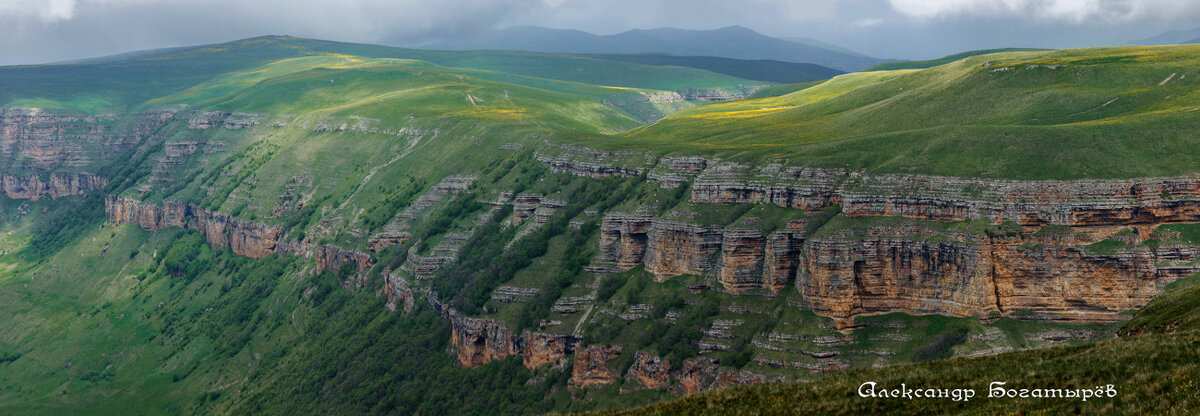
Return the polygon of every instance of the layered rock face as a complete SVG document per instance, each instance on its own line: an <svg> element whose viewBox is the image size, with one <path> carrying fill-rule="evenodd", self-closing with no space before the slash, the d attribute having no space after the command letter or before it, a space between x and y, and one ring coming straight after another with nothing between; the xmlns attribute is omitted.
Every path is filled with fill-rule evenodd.
<svg viewBox="0 0 1200 416"><path fill-rule="evenodd" d="M424 210L443 200L446 196L460 193L466 191L478 178L474 175L449 175L426 191L402 212L395 215L384 227L382 231L370 237L368 241L368 248L377 253L391 246L402 245L412 236L410 230L412 221L422 214Z"/></svg>
<svg viewBox="0 0 1200 416"><path fill-rule="evenodd" d="M411 237L411 233L404 231L385 231L371 236L368 242L368 248L375 252L379 252L390 246L398 246L403 244Z"/></svg>
<svg viewBox="0 0 1200 416"><path fill-rule="evenodd" d="M997 223L1011 220L1028 227L1047 225L1085 226L1106 226L1200 221L1200 178L1156 178L1121 180L1032 181L971 179L920 175L873 175L834 169L815 169L770 165L758 168L726 163L712 165L697 178L692 188L692 202L731 204L767 202L786 207L809 210L840 204L844 214L851 217L892 216L944 221L987 219Z"/></svg>
<svg viewBox="0 0 1200 416"><path fill-rule="evenodd" d="M550 334L525 331L519 335L514 335L509 328L491 319L467 317L460 312L439 302L433 294L429 299L430 305L451 323L452 333L451 343L461 364L466 367L474 368L498 359L516 355L522 357L523 365L531 370L556 361L575 352L580 339L573 335Z"/></svg>
<svg viewBox="0 0 1200 416"><path fill-rule="evenodd" d="M332 244L328 244L317 248L315 253L316 263L315 273L321 273L328 270L338 274L342 265L347 263L355 265L356 275L360 275L368 269L374 264L374 260L369 254L355 250L348 250ZM355 282L356 286L364 282L360 279ZM336 276L345 279L353 277L351 276Z"/></svg>
<svg viewBox="0 0 1200 416"><path fill-rule="evenodd" d="M988 219L994 222L1013 221L1030 228L1048 224L1072 226L1106 226L1200 221L1200 178L1182 178L1122 180L1032 181L981 180L910 175L865 176L861 184L841 191L845 214L851 216L894 216L949 221L969 219Z"/></svg>
<svg viewBox="0 0 1200 416"><path fill-rule="evenodd" d="M625 377L628 380L637 381L643 388L650 389L664 389L668 387L670 383L670 364L661 358L639 350L635 355L634 363L630 367Z"/></svg>
<svg viewBox="0 0 1200 416"><path fill-rule="evenodd" d="M573 367L572 376L568 381L568 388L583 388L591 385L608 384L615 382L617 378L608 367L608 361L620 354L623 346L617 345L592 345L576 352Z"/></svg>
<svg viewBox="0 0 1200 416"><path fill-rule="evenodd" d="M464 316L451 309L448 315L452 325L452 331L451 344L456 348L459 361L463 366L471 368L477 367L498 359L519 354L511 331L506 327L489 319L473 318Z"/></svg>
<svg viewBox="0 0 1200 416"><path fill-rule="evenodd" d="M1125 244L1137 246L1160 224L1200 222L1200 177L1054 181L990 180L919 175L869 174L841 169L808 168L770 164L758 167L696 158L666 157L650 168L647 178L671 187L691 180L691 202L719 204L771 204L808 211L839 205L847 217L894 216L933 221L985 220L995 225L1012 221L1025 231L1022 237L995 237L933 232L938 238L913 237L929 230L858 229L870 237L834 236L807 242L802 224L766 235L747 227L687 224L648 215L609 213L602 222L601 253L589 271L608 272L628 270L641 264L660 281L681 274L712 276L727 291L736 294L784 290L793 280L813 311L836 318L840 327L850 326L855 315L892 312L984 317L994 313L1076 322L1106 322L1120 319L1119 312L1141 307L1169 282L1199 271L1191 247L1128 247L1104 256L1079 247L1105 239L1119 229L1137 229L1137 237ZM587 176L640 163L596 156L586 161L613 164L604 168L589 167ZM1060 237L1030 234L1048 225L1072 227ZM602 154L577 150L575 154Z"/></svg>
<svg viewBox="0 0 1200 416"><path fill-rule="evenodd" d="M765 236L758 229L738 228L725 228L654 218L649 216L617 213L605 216L601 224L601 256L596 260L598 266L609 265L616 270L627 270L641 264L660 281L684 274L706 275L713 273L727 292L738 293L766 289L776 292L784 288L794 277L796 264L806 235L803 220L792 220L784 227Z"/></svg>
<svg viewBox="0 0 1200 416"><path fill-rule="evenodd" d="M1033 313L1039 319L1075 322L1110 322L1122 319L1119 313L1143 306L1159 293L1160 288L1178 277L1170 273L1159 273L1158 264L1165 264L1177 252L1167 247L1161 256L1147 247L1128 247L1109 254L1094 254L1078 247L1041 244L1014 237L993 237L958 234L943 234L931 239L914 238L921 230L883 227L867 229L867 236L859 238L840 236L810 240L805 246L804 264L795 285L815 312L834 318L840 328L850 327L856 315L902 311L906 313L985 317L992 313Z"/></svg>
<svg viewBox="0 0 1200 416"><path fill-rule="evenodd" d="M44 196L49 196L53 199L75 195L82 195L104 188L109 181L105 178L87 173L56 172L49 175L48 181L43 181L38 175L20 176L5 174L0 175L0 183L7 197L13 199L28 199L34 202Z"/></svg>
<svg viewBox="0 0 1200 416"><path fill-rule="evenodd" d="M1122 321L1118 313L1142 307L1159 294L1162 287L1178 278L1158 273L1159 256L1147 247L1133 247L1106 254L1089 253L1078 248L1047 245L1035 248L1023 248L1013 244L994 243L987 246L995 268L992 276L995 282L997 303L1002 312L1033 311L1043 319L1080 322Z"/></svg>
<svg viewBox="0 0 1200 416"><path fill-rule="evenodd" d="M385 281L382 290L387 300L387 306L391 312L395 312L397 307L401 307L405 313L410 313L415 305L414 292L413 288L405 278L397 273L391 273L390 269L385 268L383 274Z"/></svg>
<svg viewBox="0 0 1200 416"><path fill-rule="evenodd" d="M43 180L46 175L6 173L0 176L0 184L8 198L37 200L46 196L56 199L64 196L79 195L104 188L108 179L80 171L95 164L110 162L117 155L146 140L168 119L175 114L174 110L156 111L136 114L108 115L53 114L37 109L0 107L0 168L9 171L55 171Z"/></svg>
<svg viewBox="0 0 1200 416"><path fill-rule="evenodd" d="M646 266L646 270L655 275L657 281L664 281L670 277L686 274L701 274L713 267L711 259L722 247L722 229L715 227L671 221L656 220L650 230L647 240L647 248L643 261Z"/></svg>
<svg viewBox="0 0 1200 416"><path fill-rule="evenodd" d="M571 335L566 335L539 333L525 331L521 336L520 348L524 366L531 370L557 361L574 353L577 345L581 341L578 337Z"/></svg>
<svg viewBox="0 0 1200 416"><path fill-rule="evenodd" d="M723 163L712 165L699 176L692 185L691 201L698 203L737 204L766 202L781 206L806 210L816 210L841 202L841 197L839 190L840 183L850 174L844 170L790 167L772 164L762 168L752 169L744 165Z"/></svg>
<svg viewBox="0 0 1200 416"><path fill-rule="evenodd" d="M758 384L766 382L766 376L745 370L737 370L718 366L714 361L698 358L684 361L683 366L677 376L679 384L677 393L690 394L728 387Z"/></svg>
<svg viewBox="0 0 1200 416"><path fill-rule="evenodd" d="M173 109L135 114L115 115L52 114L37 109L0 107L0 167L22 170L49 171L63 169L77 169L94 163L111 161L114 156L145 140L168 119L176 113Z"/></svg>
<svg viewBox="0 0 1200 416"><path fill-rule="evenodd" d="M895 312L982 317L1017 314L1038 319L1074 322L1111 322L1121 319L1121 312L1143 306L1171 281L1200 271L1193 246L1165 245L1153 249L1137 246L1149 233L1128 242L1129 246L1112 254L1094 254L1080 247L1103 239L1122 227L1091 229L1096 235L1076 231L1055 235L996 236L938 231L929 228L877 226L860 227L815 239L807 239L804 220L795 220L765 236L756 229L733 226L724 229L638 215L616 213L602 219L601 254L592 268L597 271L624 271L641 264L660 281L684 274L713 276L725 291L738 294L785 291L792 281L811 310L834 319L839 328L851 327L855 316Z"/></svg>
<svg viewBox="0 0 1200 416"><path fill-rule="evenodd" d="M539 153L535 158L550 167L553 172L567 173L594 178L601 178L611 176L630 178L639 176L655 162L657 158L650 155L626 152L600 151L580 146L562 145L546 142L547 146L555 151L551 153ZM628 166L627 162L631 159L639 160L638 166Z"/></svg>
<svg viewBox="0 0 1200 416"><path fill-rule="evenodd" d="M900 311L916 314L943 314L961 316L984 316L989 312L997 310L990 260L978 245L958 242L930 243L906 240L902 235L894 238L878 238L859 241L834 239L810 241L805 248L805 262L797 281L797 288L814 311L821 315L834 317L840 327L850 326L854 315Z"/></svg>
<svg viewBox="0 0 1200 416"><path fill-rule="evenodd" d="M623 270L631 269L642 263L645 255L648 241L648 233L654 223L654 217L647 215L623 214L608 214L602 220L600 242L602 257L599 261L603 263L610 263L618 269Z"/></svg>
<svg viewBox="0 0 1200 416"><path fill-rule="evenodd" d="M105 201L105 211L112 224L135 224L148 231L153 231L167 227L175 226L197 230L203 233L210 244L216 249L229 248L236 254L256 258L266 257L277 249L282 230L280 226L237 219L226 214L210 212L195 205L174 201L163 201L162 205L148 204L129 198L113 195L107 195Z"/></svg>
<svg viewBox="0 0 1200 416"><path fill-rule="evenodd" d="M710 161L697 157L669 157L653 162L628 161L632 156L573 147L559 156L539 156L539 160L557 170L592 177L615 176L633 177L649 170L648 179L673 187L693 178L690 201L694 203L739 204L771 203L780 206L811 211L840 204L843 213L850 217L893 216L944 221L987 219L997 223L1011 220L1032 229L1043 225L1098 226L1200 222L1200 178L1191 177L1108 180L1052 180L1036 181L960 178L924 175L870 174L833 168L812 168L771 164L755 167L735 163Z"/></svg>

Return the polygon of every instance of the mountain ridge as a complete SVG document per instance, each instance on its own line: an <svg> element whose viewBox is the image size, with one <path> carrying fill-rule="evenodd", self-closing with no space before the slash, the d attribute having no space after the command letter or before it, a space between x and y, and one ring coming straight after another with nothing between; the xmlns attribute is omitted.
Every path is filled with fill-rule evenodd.
<svg viewBox="0 0 1200 416"><path fill-rule="evenodd" d="M578 30L554 29L531 26L517 26L488 32L469 40L440 42L425 46L430 48L461 50L501 49L575 53L617 54L658 53L689 56L712 56L739 59L765 59L801 63L810 63L845 71L855 71L886 61L857 54L826 49L818 46L769 37L742 26L730 26L712 30L690 30L670 28L646 29L635 29L611 35L596 35Z"/></svg>

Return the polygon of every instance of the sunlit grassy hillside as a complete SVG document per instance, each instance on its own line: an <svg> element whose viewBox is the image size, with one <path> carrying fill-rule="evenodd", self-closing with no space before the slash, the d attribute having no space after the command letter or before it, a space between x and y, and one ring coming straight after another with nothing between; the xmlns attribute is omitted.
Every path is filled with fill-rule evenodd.
<svg viewBox="0 0 1200 416"><path fill-rule="evenodd" d="M1089 49L1010 53L976 56L929 69L870 72L843 75L814 87L781 96L714 104L676 113L656 124L629 131L610 145L707 154L743 159L788 158L810 165L863 168L873 171L1035 179L1172 175L1195 173L1200 165L1200 112L1200 74L1195 69L1200 60L1200 46L1183 46Z"/></svg>
<svg viewBox="0 0 1200 416"><path fill-rule="evenodd" d="M740 89L765 82L745 80L696 68L646 65L566 54L553 54L512 51L430 51L289 37L268 36L182 50L167 50L163 54L119 60L104 60L65 65L40 65L0 67L0 105L44 108L52 111L83 112L120 112L153 107L144 104L151 100L180 92L218 77L233 83L237 77L246 83L265 73L279 73L293 70L299 65L312 65L314 61L294 62L293 58L328 57L321 65L345 66L338 58L387 58L421 60L440 65L497 72L510 80L515 76L533 77L603 86L668 90L695 88Z"/></svg>

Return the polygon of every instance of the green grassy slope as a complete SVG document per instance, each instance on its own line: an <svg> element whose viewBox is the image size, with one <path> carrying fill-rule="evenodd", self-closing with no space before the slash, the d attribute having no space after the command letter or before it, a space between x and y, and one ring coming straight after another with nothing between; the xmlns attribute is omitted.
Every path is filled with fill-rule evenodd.
<svg viewBox="0 0 1200 416"><path fill-rule="evenodd" d="M448 352L449 324L424 305L411 316L389 312L378 295L380 264L362 290L345 290L331 273L313 274L313 260L288 256L254 260L211 248L196 233L170 228L151 233L130 225L104 226L102 197L96 192L89 198L43 199L26 207L32 215L19 214L23 201L2 200L0 215L0 314L17 317L0 323L0 414L296 414L331 413L470 414L546 412L555 409L586 409L592 406L572 403L563 370L526 371L515 358L480 369L464 369ZM390 203L391 191L411 177L423 192L447 174L497 170L502 184L537 180L530 168L546 169L525 153L495 151L502 143L538 140L536 135L552 132L612 132L638 123L618 111L582 96L471 77L465 71L412 61L314 56L229 75L162 101L196 103L193 108L290 114L288 127L259 126L245 129L188 130L188 115L171 121L157 133L166 139L228 143L228 150L185 158L146 194L132 190L134 184L153 184L148 175L164 152L154 145L124 160L107 192L137 196L152 202L168 197L235 214L239 218L263 221L296 176L307 176L312 186L301 189L315 210L292 212L271 222L306 221L292 230L361 250L364 240L351 234L356 226L377 232L361 218L369 209ZM426 132L418 146L411 135L312 131L318 121L355 122L353 117L374 119L372 126L394 131L402 127ZM65 227L63 242L41 251L40 236ZM520 170L496 168L505 159L523 159ZM251 206L233 196L249 195L263 206ZM552 182L566 179L588 184L590 179L558 175ZM70 226L73 217L82 217L82 227ZM394 249L380 263L398 258ZM397 211L385 206L385 220Z"/></svg>
<svg viewBox="0 0 1200 416"><path fill-rule="evenodd" d="M668 90L687 88L736 88L763 83L692 68L653 66L560 54L496 51L480 52L428 51L370 45L270 36L206 46L142 58L63 65L37 65L0 68L0 105L36 107L59 111L120 112L137 109L148 100L176 93L216 77L232 72L249 70L283 59L320 55L354 56L365 58L390 58L423 60L446 66L497 71L512 74L606 86Z"/></svg>
<svg viewBox="0 0 1200 416"><path fill-rule="evenodd" d="M646 407L611 414L695 414L718 415L789 414L879 414L883 415L938 414L1100 414L1135 415L1145 414L1188 415L1200 412L1200 330L1197 324L1200 274L1179 281L1134 316L1121 330L1125 337L1082 346L1058 347L1009 353L977 358L956 359L841 373L811 383L758 385L709 392ZM1055 398L988 398L992 382L1008 383L1003 387L1012 389L1091 388L1113 384L1117 397L1092 398L1088 400ZM888 399L859 397L858 389L865 382L876 382L879 389L908 388L969 388L975 390L975 397L967 402L948 399Z"/></svg>
<svg viewBox="0 0 1200 416"><path fill-rule="evenodd" d="M405 117L461 117L483 120L537 124L557 130L583 132L613 132L636 126L639 122L593 100L562 93L469 77L419 62L382 63L371 59L374 64L355 68L333 68L323 67L267 79L223 98L213 100L207 107L229 111L301 115L300 122L306 121L303 115L319 110L325 115L354 115L393 122L402 122Z"/></svg>
<svg viewBox="0 0 1200 416"><path fill-rule="evenodd" d="M618 138L597 141L609 146L719 155L736 159L788 158L804 164L868 169L874 171L1030 179L1175 175L1194 173L1200 165L1200 138L1194 133L1200 125L1200 94L1196 93L1200 77L1188 76L1200 53L1200 46L1109 48L983 55L928 69L857 73L840 76L817 86L782 96L709 105L675 113L658 123L630 131Z"/></svg>
<svg viewBox="0 0 1200 416"><path fill-rule="evenodd" d="M1121 327L1118 333L1124 336L1133 336L1148 333L1165 333L1184 332L1194 330L1200 330L1200 274L1177 281L1168 286L1164 292L1140 310L1136 316ZM1198 224L1185 224L1194 228L1200 228Z"/></svg>
<svg viewBox="0 0 1200 416"><path fill-rule="evenodd" d="M1178 334L1159 334L1106 341L1086 346L1050 348L969 359L960 359L837 374L817 382L798 384L771 384L729 389L700 394L653 406L613 414L709 415L804 414L838 415L1035 414L1101 414L1134 415L1144 414L1189 415L1200 411L1200 388L1196 384L1200 374L1196 350L1200 343L1200 332L1192 331ZM1084 403L1081 399L987 398L991 382L1003 382L1007 388L1022 389L1055 388L1070 389L1114 385L1118 395L1114 398L1093 398ZM940 388L969 388L975 390L975 398L965 402L948 399L896 399L862 398L856 393L862 383L874 381L880 389L900 388L902 383L911 389Z"/></svg>
<svg viewBox="0 0 1200 416"><path fill-rule="evenodd" d="M1012 52L1042 51L1046 49L1024 48L998 48L996 49L989 49L969 51L950 55L935 59L915 61L892 62L875 65L864 70L863 72L872 71L894 70L907 69L923 69L941 65L974 56L998 53Z"/></svg>
<svg viewBox="0 0 1200 416"><path fill-rule="evenodd" d="M788 84L774 86L761 89L757 91L748 98L751 99L775 97L792 93L822 84L822 81L814 81L811 82Z"/></svg>

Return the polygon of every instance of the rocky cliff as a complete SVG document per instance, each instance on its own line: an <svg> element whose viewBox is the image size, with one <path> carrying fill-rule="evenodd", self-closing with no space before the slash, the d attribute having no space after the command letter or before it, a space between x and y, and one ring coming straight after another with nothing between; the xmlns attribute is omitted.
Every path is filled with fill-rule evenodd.
<svg viewBox="0 0 1200 416"><path fill-rule="evenodd" d="M677 393L684 394L690 394L728 387L760 384L767 381L765 376L753 372L742 370L737 370L719 366L713 361L699 358L684 361L683 366L677 375L679 385Z"/></svg>
<svg viewBox="0 0 1200 416"><path fill-rule="evenodd" d="M1105 180L1024 180L960 178L923 175L873 174L842 169L802 167L773 163L757 166L692 157L639 158L629 154L599 151L578 147L564 147L568 149L552 155L539 155L539 160L557 170L590 177L617 176L631 177L649 171L647 178L671 187L691 179L691 203L738 204L767 203L809 211L839 205L846 216L893 216L944 221L987 219L996 223L1012 221L1032 229L1043 225L1098 226L1200 222L1200 178L1190 177Z"/></svg>
<svg viewBox="0 0 1200 416"><path fill-rule="evenodd" d="M656 220L648 233L647 242L647 249L643 259L647 271L653 274L658 281L663 281L670 277L686 274L701 274L713 268L712 259L716 253L720 252L722 245L722 230L717 227L686 223L669 220Z"/></svg>
<svg viewBox="0 0 1200 416"><path fill-rule="evenodd" d="M49 196L53 199L75 195L83 195L90 192L103 189L109 181L102 177L87 173L55 172L49 175L48 180L43 180L37 175L20 176L5 174L0 174L0 183L7 197L13 199L28 199L35 202L43 196Z"/></svg>
<svg viewBox="0 0 1200 416"><path fill-rule="evenodd" d="M840 327L851 326L856 315L902 311L906 313L985 317L995 313L1049 320L1077 322L1109 322L1122 319L1120 313L1143 306L1176 277L1157 270L1172 255L1169 248L1161 256L1148 247L1130 246L1107 253L1092 253L1086 247L1045 244L1032 237L1000 237L955 233L936 233L912 228L871 227L856 231L860 236L841 234L810 239L804 247L804 262L795 285L815 312L835 318Z"/></svg>
<svg viewBox="0 0 1200 416"><path fill-rule="evenodd" d="M109 115L57 114L37 109L25 108L0 107L0 167L7 169L42 171L63 170L75 170L97 163L110 162L117 155L144 141L175 114L176 110L163 110L135 114Z"/></svg>
<svg viewBox="0 0 1200 416"><path fill-rule="evenodd" d="M230 248L235 254L256 258L262 258L276 251L282 231L280 226L238 219L225 214L212 212L195 205L174 201L164 201L161 205L149 204L130 198L114 195L107 195L105 199L105 211L112 224L135 224L146 230L151 231L173 226L197 230L203 233L207 241L216 249Z"/></svg>
<svg viewBox="0 0 1200 416"><path fill-rule="evenodd" d="M573 335L553 334L525 331L517 336L506 326L491 319L469 317L437 300L436 295L430 294L429 304L444 317L450 321L452 331L451 344L461 364L467 367L477 367L498 359L514 356L521 356L524 366L532 370L544 365L555 362L575 352L580 339Z"/></svg>
<svg viewBox="0 0 1200 416"><path fill-rule="evenodd" d="M609 367L608 361L619 355L622 350L622 345L592 345L582 349L576 353L571 377L568 381L568 388L581 388L593 385L608 384L615 382L617 378Z"/></svg>
<svg viewBox="0 0 1200 416"><path fill-rule="evenodd" d="M694 224L672 219L660 219L645 215L614 213L604 216L601 225L601 253L592 270L628 270L641 264L660 281L684 274L706 275L715 274L723 289L734 294L764 289L776 292L784 288L793 278L796 264L805 238L804 220L791 220L784 228L772 231L766 237L759 229Z"/></svg>
<svg viewBox="0 0 1200 416"><path fill-rule="evenodd" d="M634 361L628 370L625 377L626 380L635 381L643 388L650 389L664 389L668 387L670 382L670 363L659 357L643 351L638 351L635 355Z"/></svg>
<svg viewBox="0 0 1200 416"><path fill-rule="evenodd" d="M336 276L340 279L356 287L361 286L365 281L361 275L375 263L370 254L355 250L342 249L339 245L327 244L316 248L315 254L316 267L314 272L319 274L327 270L331 271L336 275L340 273L340 269L343 264L354 264L355 276Z"/></svg>
<svg viewBox="0 0 1200 416"><path fill-rule="evenodd" d="M1164 245L1153 248L1138 245L1153 235L1146 231L1118 238L1114 234L1123 227L1075 227L1060 233L1021 233L990 235L986 233L941 230L936 223L913 222L907 226L898 227L867 222L808 239L804 220L791 220L787 225L764 236L758 229L735 226L698 225L643 215L612 213L602 219L601 253L591 270L603 272L627 270L641 264L660 281L684 274L711 276L724 291L736 294L784 291L793 282L809 308L821 315L835 318L838 328L852 327L854 316L895 312L985 317L995 314L1068 322L1110 322L1121 319L1121 312L1143 306L1171 281L1199 271L1191 246ZM1093 253L1086 245L1113 238L1129 239L1125 247L1110 253Z"/></svg>

